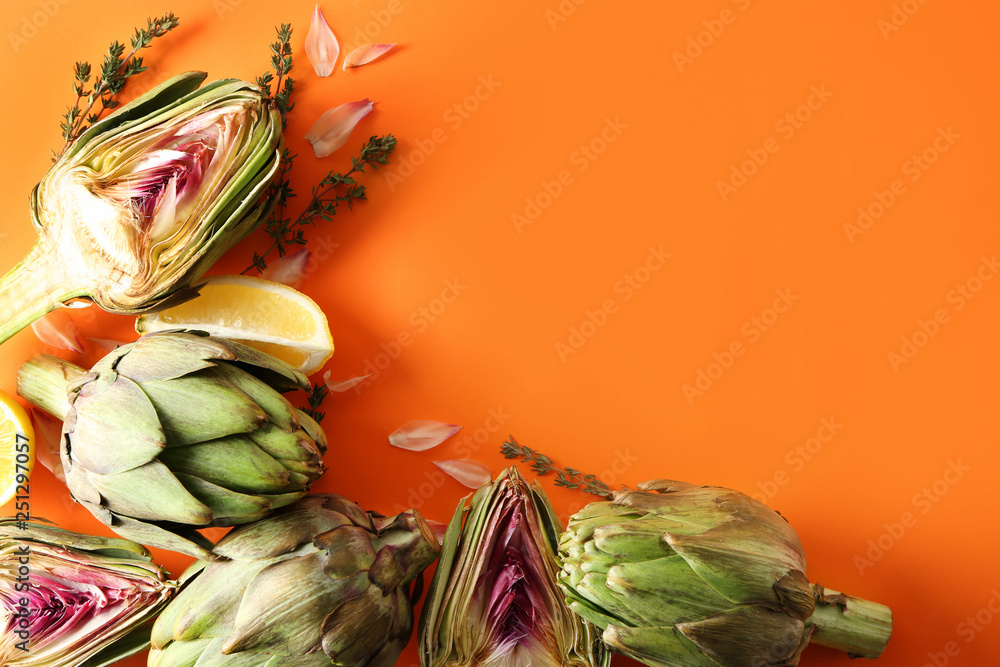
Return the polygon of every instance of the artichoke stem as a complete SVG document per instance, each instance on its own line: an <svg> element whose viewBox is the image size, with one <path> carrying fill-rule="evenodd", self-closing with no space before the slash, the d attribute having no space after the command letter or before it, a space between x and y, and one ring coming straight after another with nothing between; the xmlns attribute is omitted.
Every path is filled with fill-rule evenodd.
<svg viewBox="0 0 1000 667"><path fill-rule="evenodd" d="M67 391L70 384L86 373L85 369L51 355L41 354L28 359L19 370L17 376L17 392L33 405L42 409L59 419L64 420L70 408L67 398Z"/></svg>
<svg viewBox="0 0 1000 667"><path fill-rule="evenodd" d="M44 233L26 257L0 280L0 344L22 329L70 299L84 295L87 291L78 274L73 271L76 262L68 261L61 252L58 240Z"/></svg>
<svg viewBox="0 0 1000 667"><path fill-rule="evenodd" d="M806 624L815 627L810 642L847 652L851 657L878 658L885 649L892 631L892 612L888 606L844 594L815 584L816 608Z"/></svg>

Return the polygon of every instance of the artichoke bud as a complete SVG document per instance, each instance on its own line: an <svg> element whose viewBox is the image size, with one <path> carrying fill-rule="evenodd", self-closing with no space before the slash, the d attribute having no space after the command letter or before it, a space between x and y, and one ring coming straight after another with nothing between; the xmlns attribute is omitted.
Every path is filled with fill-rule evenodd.
<svg viewBox="0 0 1000 667"><path fill-rule="evenodd" d="M9 518L0 520L0 645L0 664L9 667L102 667L144 650L148 646L152 620L177 588L165 571L151 561L149 551L127 540L84 535L37 523L22 523Z"/></svg>
<svg viewBox="0 0 1000 667"><path fill-rule="evenodd" d="M214 81L198 88L207 75L195 71L173 78L89 127L56 161L34 189L31 199L31 215L40 239L27 258L0 282L0 342L61 303L81 296L114 313L135 313L158 309L196 294L193 285L222 254L256 228L266 218L272 204L269 187L279 167L283 144L280 115L257 85L235 80Z"/></svg>
<svg viewBox="0 0 1000 667"><path fill-rule="evenodd" d="M182 591L157 620L153 630L149 667L207 666L262 667L274 665L317 666L393 666L413 631L411 584L438 556L439 547L433 531L415 509L390 518L367 512L354 503L334 494L309 495L267 518L233 530L216 545L216 553L228 560L195 564L182 578Z"/></svg>
<svg viewBox="0 0 1000 667"><path fill-rule="evenodd" d="M150 334L110 352L88 372L53 356L39 355L28 360L18 373L18 391L32 403L64 420L60 454L71 495L118 534L141 543L211 559L211 544L196 531L203 527L247 524L301 498L325 470L322 461L327 439L318 424L281 395L285 390L310 388L307 378L284 362L234 341L177 331Z"/></svg>
<svg viewBox="0 0 1000 667"><path fill-rule="evenodd" d="M891 611L883 605L843 595L810 583L805 574L806 560L798 536L785 519L760 502L733 490L654 479L633 490L615 491L611 500L593 503L573 516L559 544L563 564L558 581L574 611L603 629L603 640L613 650L653 666L714 667L794 666L810 641L847 651L854 657L876 658L883 652L892 629Z"/></svg>
<svg viewBox="0 0 1000 667"><path fill-rule="evenodd" d="M528 484L513 466L475 492L466 511L466 499L460 503L445 533L440 560L419 623L421 667L490 665L500 667L608 665L610 657L601 643L599 629L570 611L555 579L559 569L556 551L561 526L539 484Z"/></svg>

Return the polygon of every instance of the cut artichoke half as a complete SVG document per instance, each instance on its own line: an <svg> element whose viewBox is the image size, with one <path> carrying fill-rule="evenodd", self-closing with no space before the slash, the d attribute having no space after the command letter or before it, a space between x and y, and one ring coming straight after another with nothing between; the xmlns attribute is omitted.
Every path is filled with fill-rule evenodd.
<svg viewBox="0 0 1000 667"><path fill-rule="evenodd" d="M555 554L561 525L539 484L528 484L513 466L471 495L460 502L444 536L441 556L420 620L420 657L422 667L477 665L496 667L541 667L607 665L610 658L601 642L599 629L571 612L555 580L560 567Z"/></svg>
<svg viewBox="0 0 1000 667"><path fill-rule="evenodd" d="M0 520L0 664L6 667L102 667L144 650L149 644L151 621L177 589L166 572L152 561L148 550L128 540L78 534L42 524L22 522L9 518Z"/></svg>

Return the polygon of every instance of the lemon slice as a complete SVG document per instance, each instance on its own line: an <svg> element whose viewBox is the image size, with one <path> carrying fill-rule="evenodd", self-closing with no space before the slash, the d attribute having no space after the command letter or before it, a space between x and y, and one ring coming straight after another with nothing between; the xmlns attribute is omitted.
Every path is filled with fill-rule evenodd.
<svg viewBox="0 0 1000 667"><path fill-rule="evenodd" d="M28 483L35 459L33 431L29 417L22 407L12 397L0 391L0 505L3 505L16 495L27 495L29 490Z"/></svg>
<svg viewBox="0 0 1000 667"><path fill-rule="evenodd" d="M207 280L196 298L159 312L140 316L136 322L136 329L140 334L179 328L196 329L248 345L285 361L307 375L317 372L333 354L334 344L326 316L313 300L289 286L250 276L215 276Z"/></svg>

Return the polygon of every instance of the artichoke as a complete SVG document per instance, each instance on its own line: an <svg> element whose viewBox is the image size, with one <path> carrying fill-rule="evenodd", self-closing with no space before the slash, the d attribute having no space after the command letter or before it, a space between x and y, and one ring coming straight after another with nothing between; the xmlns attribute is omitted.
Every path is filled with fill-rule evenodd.
<svg viewBox="0 0 1000 667"><path fill-rule="evenodd" d="M388 518L368 511L342 497L331 494L310 495L268 518L233 530L218 543L215 552L231 560L210 563L198 562L182 576L182 592L167 606L153 627L149 667L301 667L338 665L347 666L392 667L409 638L414 623L409 587L438 555L439 545L431 528L414 509Z"/></svg>
<svg viewBox="0 0 1000 667"><path fill-rule="evenodd" d="M32 192L29 211L40 238L27 257L0 281L0 343L60 304L76 298L89 299L110 312L137 314L195 295L194 282L226 251L262 223L273 203L269 186L277 172L283 146L280 115L257 85L235 80L219 80L198 88L207 75L195 71L173 78L91 126L55 162Z"/></svg>
<svg viewBox="0 0 1000 667"><path fill-rule="evenodd" d="M230 526L251 522L302 497L324 470L321 458L327 445L319 424L289 403L279 392L309 387L307 378L284 362L236 342L183 332L151 333L110 353L88 371L49 355L34 356L18 372L18 392L32 403L64 420L59 451L67 484L74 498L120 535L143 544L174 550L201 558L212 558L211 545L196 529L212 526Z"/></svg>
<svg viewBox="0 0 1000 667"><path fill-rule="evenodd" d="M12 519L0 519L0 657L0 665L7 667L101 667L143 650L148 646L152 619L169 599L177 586L167 578L167 573L150 560L150 555L144 548L127 540L83 535L36 523L16 522Z"/></svg>
<svg viewBox="0 0 1000 667"><path fill-rule="evenodd" d="M654 666L683 667L750 667L795 665L809 640L846 651L854 657L877 658L884 649L892 629L891 612L887 607L811 584L805 575L805 558L797 535L784 518L756 500L733 490L655 479L638 486L639 491L616 491L611 501L593 503L572 517L559 545L564 564L558 580L575 612L604 629L603 640L615 651Z"/></svg>
<svg viewBox="0 0 1000 667"><path fill-rule="evenodd" d="M420 620L420 658L422 667L469 666L524 667L580 667L609 664L610 656L601 644L599 630L571 612L555 580L560 569L555 556L561 525L539 484L528 485L513 466L475 492L463 526L466 499L461 501L446 531L440 559Z"/></svg>

